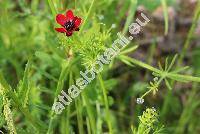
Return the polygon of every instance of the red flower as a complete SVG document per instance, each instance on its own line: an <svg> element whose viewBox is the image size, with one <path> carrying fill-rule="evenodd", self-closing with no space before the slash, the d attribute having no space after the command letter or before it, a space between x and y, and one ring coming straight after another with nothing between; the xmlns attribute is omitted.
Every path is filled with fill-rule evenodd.
<svg viewBox="0 0 200 134"><path fill-rule="evenodd" d="M56 19L57 23L61 25L63 27L61 28L55 28L55 29L57 32L66 33L66 36L70 36L72 35L74 31L79 31L79 27L82 21L82 19L76 16L74 16L72 11L70 10L69 10L66 12L66 16L62 14L58 14L56 17Z"/></svg>

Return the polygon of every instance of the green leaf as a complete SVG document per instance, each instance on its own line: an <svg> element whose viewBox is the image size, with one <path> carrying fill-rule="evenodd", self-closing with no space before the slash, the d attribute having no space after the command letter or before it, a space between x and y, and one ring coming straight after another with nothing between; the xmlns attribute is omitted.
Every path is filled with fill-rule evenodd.
<svg viewBox="0 0 200 134"><path fill-rule="evenodd" d="M23 107L26 107L28 103L29 94L30 90L29 83L30 79L29 81L29 75L28 77L30 70L30 62L28 61L26 65L26 67L24 73L23 79L20 83L19 90L18 88L19 92L18 90L18 96L21 100Z"/></svg>
<svg viewBox="0 0 200 134"><path fill-rule="evenodd" d="M123 62L129 66L134 67L133 63L132 63L124 58L125 57L119 56L119 59Z"/></svg>
<svg viewBox="0 0 200 134"><path fill-rule="evenodd" d="M2 112L0 114L0 129L2 127L5 122L5 120ZM1 94L0 99L0 111L4 111L3 110L3 96Z"/></svg>
<svg viewBox="0 0 200 134"><path fill-rule="evenodd" d="M185 67L178 68L173 71L170 72L172 73L179 73L187 70L188 68L189 70L189 66L185 66Z"/></svg>
<svg viewBox="0 0 200 134"><path fill-rule="evenodd" d="M158 62L159 69L162 71L164 71L164 70L160 62Z"/></svg>
<svg viewBox="0 0 200 134"><path fill-rule="evenodd" d="M167 71L171 71L170 70L173 66L174 65L176 60L178 56L178 54L176 54L173 58L167 70Z"/></svg>
<svg viewBox="0 0 200 134"><path fill-rule="evenodd" d="M165 78L165 83L168 89L171 90L172 90L172 89L171 85L170 85L168 80L166 79Z"/></svg>
<svg viewBox="0 0 200 134"><path fill-rule="evenodd" d="M167 70L168 66L168 56L165 61L165 72Z"/></svg>
<svg viewBox="0 0 200 134"><path fill-rule="evenodd" d="M134 51L138 48L138 45L134 45L136 46L132 46L128 48L122 49L122 50L119 55L124 55Z"/></svg>

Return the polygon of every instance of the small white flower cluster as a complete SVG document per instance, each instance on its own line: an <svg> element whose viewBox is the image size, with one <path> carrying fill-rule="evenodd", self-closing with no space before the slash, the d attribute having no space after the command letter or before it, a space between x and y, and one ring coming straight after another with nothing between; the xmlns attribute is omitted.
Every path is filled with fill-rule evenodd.
<svg viewBox="0 0 200 134"><path fill-rule="evenodd" d="M138 103L136 104L143 104L144 103L144 99L142 98L137 98L136 102Z"/></svg>
<svg viewBox="0 0 200 134"><path fill-rule="evenodd" d="M111 26L112 29L116 28L116 24L114 22Z"/></svg>
<svg viewBox="0 0 200 134"><path fill-rule="evenodd" d="M153 106L152 109L155 113L156 111L156 110Z"/></svg>
<svg viewBox="0 0 200 134"><path fill-rule="evenodd" d="M99 20L103 20L104 19L104 15L98 15Z"/></svg>

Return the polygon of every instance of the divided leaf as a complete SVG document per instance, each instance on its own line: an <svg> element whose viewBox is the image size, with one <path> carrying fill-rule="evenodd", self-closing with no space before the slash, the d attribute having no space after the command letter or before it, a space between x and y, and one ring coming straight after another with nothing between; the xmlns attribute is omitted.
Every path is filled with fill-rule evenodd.
<svg viewBox="0 0 200 134"><path fill-rule="evenodd" d="M26 107L28 103L29 94L30 90L30 85L29 87L30 82L29 77L30 67L30 63L28 60L28 64L27 62L26 67L24 73L23 79L24 80L20 81L18 88L18 96L21 100L21 102L24 108L25 107Z"/></svg>

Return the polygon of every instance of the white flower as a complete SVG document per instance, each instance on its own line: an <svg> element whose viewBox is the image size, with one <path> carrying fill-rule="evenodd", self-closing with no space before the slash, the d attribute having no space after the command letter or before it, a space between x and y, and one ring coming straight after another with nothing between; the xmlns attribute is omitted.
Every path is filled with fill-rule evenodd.
<svg viewBox="0 0 200 134"><path fill-rule="evenodd" d="M158 77L156 77L153 79L156 83L158 81Z"/></svg>
<svg viewBox="0 0 200 134"><path fill-rule="evenodd" d="M156 111L156 110L153 106L152 109L155 113Z"/></svg>
<svg viewBox="0 0 200 134"><path fill-rule="evenodd" d="M98 23L105 26L107 24L103 23Z"/></svg>
<svg viewBox="0 0 200 134"><path fill-rule="evenodd" d="M136 102L138 103L136 104L143 104L144 103L144 99L142 98L137 98Z"/></svg>
<svg viewBox="0 0 200 134"><path fill-rule="evenodd" d="M104 18L104 16L102 15L100 15L98 16L99 20L103 20Z"/></svg>
<svg viewBox="0 0 200 134"><path fill-rule="evenodd" d="M112 29L116 28L116 24L112 24L111 27Z"/></svg>

